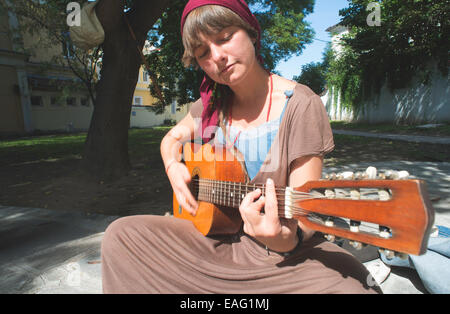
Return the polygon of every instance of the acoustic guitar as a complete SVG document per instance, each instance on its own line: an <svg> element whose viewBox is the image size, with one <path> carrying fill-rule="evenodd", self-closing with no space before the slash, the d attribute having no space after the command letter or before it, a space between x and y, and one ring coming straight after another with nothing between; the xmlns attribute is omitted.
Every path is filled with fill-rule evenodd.
<svg viewBox="0 0 450 314"><path fill-rule="evenodd" d="M419 255L426 253L428 239L434 220L434 211L428 197L425 182L421 180L395 179L395 172L377 175L376 179L369 179L367 172L352 174L333 174L322 180L308 182L302 186L294 188L276 186L276 192L280 217L299 220L306 226L324 234L328 240L333 241L339 238L348 239L350 244L359 249L365 245L375 246L390 257L408 254ZM195 227L204 235L234 234L241 228L242 222L238 208L246 194L258 188L265 194L265 185L250 184L237 151L209 145L186 143L183 148L183 159L192 177L190 185L191 192L200 204L195 218L179 205L175 195L173 199L174 216L192 221Z"/></svg>

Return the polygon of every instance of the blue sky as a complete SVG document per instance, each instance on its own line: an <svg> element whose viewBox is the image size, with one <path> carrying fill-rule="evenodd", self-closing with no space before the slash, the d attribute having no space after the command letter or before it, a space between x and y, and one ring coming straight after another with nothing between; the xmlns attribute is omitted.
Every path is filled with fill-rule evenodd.
<svg viewBox="0 0 450 314"><path fill-rule="evenodd" d="M318 41L321 40L326 41L330 41L330 35L325 30L329 27L336 24L340 21L339 10L348 6L348 0L315 0L315 4L314 13L307 16L306 20L309 22L316 33L315 38L319 40L314 40L313 43L306 46L303 52L299 57L295 56L286 61L280 61L276 69L284 77L290 79L301 73L301 66L308 63L321 61L323 52L326 46L326 42Z"/></svg>

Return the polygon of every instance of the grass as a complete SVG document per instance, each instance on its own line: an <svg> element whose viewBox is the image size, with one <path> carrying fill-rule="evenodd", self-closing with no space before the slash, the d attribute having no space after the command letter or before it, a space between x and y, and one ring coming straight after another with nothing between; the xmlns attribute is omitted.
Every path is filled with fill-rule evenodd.
<svg viewBox="0 0 450 314"><path fill-rule="evenodd" d="M42 160L55 159L79 158L86 138L86 133L78 133L80 134L57 135L50 135L0 141L0 159L3 163L6 161L17 163L30 162Z"/></svg>
<svg viewBox="0 0 450 314"><path fill-rule="evenodd" d="M82 153L87 134L83 133L58 135L50 135L30 137L0 141L0 159L4 165L6 161L17 163L45 161L60 159L81 158ZM159 154L159 146L162 138L170 129L170 127L157 127L150 129L129 129L129 150L130 158L140 158L150 154Z"/></svg>
<svg viewBox="0 0 450 314"><path fill-rule="evenodd" d="M345 135L335 135L336 150L329 157L339 164L344 164L353 160L361 160L377 156L385 160L397 159L431 161L449 161L447 146L437 146L429 147L424 144L400 142ZM65 134L38 136L18 139L0 141L0 160L2 165L47 161L71 159L80 159L87 133L78 133L76 134ZM171 127L163 126L149 129L129 129L129 153L131 162L142 160L157 161L161 158L159 148L161 140ZM378 126L337 122L332 122L334 128L361 129L369 131L392 132L394 126L384 125ZM442 127L441 131L450 133L448 125ZM413 127L402 126L402 131Z"/></svg>

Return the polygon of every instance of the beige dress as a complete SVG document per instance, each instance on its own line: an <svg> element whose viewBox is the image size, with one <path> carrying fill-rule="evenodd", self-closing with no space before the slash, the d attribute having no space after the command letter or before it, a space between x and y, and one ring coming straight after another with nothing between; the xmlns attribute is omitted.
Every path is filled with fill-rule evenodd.
<svg viewBox="0 0 450 314"><path fill-rule="evenodd" d="M181 293L262 294L297 293L375 293L381 291L376 287L369 286L373 281L364 266L349 253L343 249L316 236L300 245L293 253L288 256L268 250L242 231L233 236L205 237L196 230L191 222L172 217L145 215L124 217L113 222L106 230L102 244L102 277L104 293ZM290 163L297 158L309 155L323 155L331 151L334 147L333 137L326 112L320 98L307 87L299 84L289 100L276 137L272 144L264 164L252 182L264 184L267 178L272 178L277 186L287 186Z"/></svg>

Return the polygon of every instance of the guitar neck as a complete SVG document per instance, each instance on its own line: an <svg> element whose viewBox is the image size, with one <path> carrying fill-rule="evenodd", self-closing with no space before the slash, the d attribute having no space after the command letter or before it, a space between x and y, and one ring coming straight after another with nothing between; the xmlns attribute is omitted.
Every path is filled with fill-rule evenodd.
<svg viewBox="0 0 450 314"><path fill-rule="evenodd" d="M423 254L426 250L428 238L434 219L434 212L427 196L424 182L419 180L318 180L306 182L303 186L294 189L289 187L275 187L279 216L290 219L294 218L301 221L306 227L324 233L329 240L339 237L348 239L358 246L363 243L379 247L388 250L417 255ZM193 193L198 200L216 205L232 208L239 208L242 201L247 194L257 189L261 189L263 195L267 194L265 185L213 180L209 179L193 178L191 188ZM349 226L337 224L344 220Z"/></svg>
<svg viewBox="0 0 450 314"><path fill-rule="evenodd" d="M241 202L247 194L259 188L265 196L266 188L264 184L248 184L237 182L231 182L203 179L198 179L192 183L194 183L193 188L194 192L197 196L199 201L203 201L217 205L235 208L239 208ZM285 188L277 188L277 198L279 203L283 201L285 196Z"/></svg>

